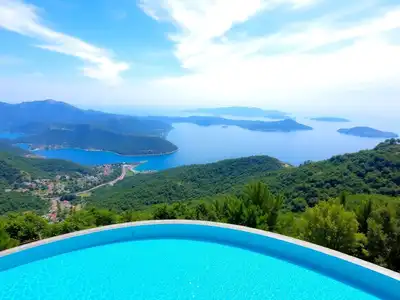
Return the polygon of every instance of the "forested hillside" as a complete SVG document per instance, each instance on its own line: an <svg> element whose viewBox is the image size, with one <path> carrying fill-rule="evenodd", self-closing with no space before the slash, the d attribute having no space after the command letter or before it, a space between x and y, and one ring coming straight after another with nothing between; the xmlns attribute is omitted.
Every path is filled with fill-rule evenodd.
<svg viewBox="0 0 400 300"><path fill-rule="evenodd" d="M88 174L93 171L89 168L72 162L59 159L49 159L24 157L5 152L0 152L0 179L7 181L11 184L20 176L23 174L27 175L32 178L50 178L59 175L72 175L77 172L84 174Z"/></svg>
<svg viewBox="0 0 400 300"><path fill-rule="evenodd" d="M346 191L350 193L379 194L394 196L400 195L400 146L397 140L391 140L381 144L372 150L361 151L357 153L337 156L325 161L305 164L299 167L283 167L282 163L272 158L263 156L228 160L206 165L187 166L161 172L157 174L134 176L115 186L100 189L90 198L85 201L92 205L119 210L142 207L146 205L157 203L168 203L212 196L240 190L243 184L256 180L260 180L268 185L273 192L282 192L285 196L285 206L294 210L307 204L312 206L319 201L338 196L341 192Z"/></svg>
<svg viewBox="0 0 400 300"><path fill-rule="evenodd" d="M70 124L89 124L98 128L120 133L126 133L138 135L142 135L163 136L172 129L171 125L161 121L153 120L142 120L136 117L106 113L92 110L84 110L63 102L52 100L25 102L16 104L12 104L0 102L0 130L12 131L21 133L38 133L42 131L50 125L63 123Z"/></svg>
<svg viewBox="0 0 400 300"><path fill-rule="evenodd" d="M147 155L160 154L172 152L177 150L176 146L170 142L162 138L155 136L140 136L119 134L114 132L93 127L92 125L83 124L81 125L69 125L65 127L50 128L40 133L21 137L17 140L18 142L32 144L34 147L45 146L57 148L69 148L92 149L109 151L125 155Z"/></svg>
<svg viewBox="0 0 400 300"><path fill-rule="evenodd" d="M252 178L256 179L269 171L281 169L285 166L277 159L266 156L256 156L244 158L226 160L211 164L203 165L195 165L173 169L153 174L143 174L131 177L113 187L105 187L95 192L93 196L84 201L92 205L120 210L135 208L157 203L170 203L176 201L188 200L227 192L232 190L234 184L243 184Z"/></svg>
<svg viewBox="0 0 400 300"><path fill-rule="evenodd" d="M33 211L44 212L49 206L49 202L41 199L28 192L20 192L11 190L14 185L19 185L26 181L30 181L41 178L53 178L58 175L68 175L72 177L78 174L90 174L94 171L89 168L67 161L54 159L31 158L19 156L14 153L4 152L0 152L0 215L8 212Z"/></svg>
<svg viewBox="0 0 400 300"><path fill-rule="evenodd" d="M29 154L29 152L19 147L13 145L10 141L11 140L5 140L0 139L0 152L5 152L10 153L14 155L24 155Z"/></svg>

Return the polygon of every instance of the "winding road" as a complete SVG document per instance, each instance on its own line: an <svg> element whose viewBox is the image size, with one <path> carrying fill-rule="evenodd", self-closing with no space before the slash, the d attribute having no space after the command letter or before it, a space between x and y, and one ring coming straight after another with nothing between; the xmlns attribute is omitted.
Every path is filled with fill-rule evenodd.
<svg viewBox="0 0 400 300"><path fill-rule="evenodd" d="M133 167L132 165L123 165L121 175L117 178L113 180L99 185L91 188L87 190L76 193L77 197L78 196L82 194L88 193L94 190L107 185L113 185L119 181L123 180L125 178L127 170Z"/></svg>

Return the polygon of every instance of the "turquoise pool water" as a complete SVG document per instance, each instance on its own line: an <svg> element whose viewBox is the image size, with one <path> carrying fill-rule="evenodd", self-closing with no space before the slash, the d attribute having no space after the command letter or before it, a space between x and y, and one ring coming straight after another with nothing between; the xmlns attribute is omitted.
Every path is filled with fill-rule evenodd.
<svg viewBox="0 0 400 300"><path fill-rule="evenodd" d="M20 300L37 299L86 299L91 300L110 299L172 299L303 299L356 299L360 300L377 299L373 296L336 280L283 260L241 248L209 242L179 239L151 239L146 240L121 242L79 250L36 261L0 272L0 299L16 299Z"/></svg>

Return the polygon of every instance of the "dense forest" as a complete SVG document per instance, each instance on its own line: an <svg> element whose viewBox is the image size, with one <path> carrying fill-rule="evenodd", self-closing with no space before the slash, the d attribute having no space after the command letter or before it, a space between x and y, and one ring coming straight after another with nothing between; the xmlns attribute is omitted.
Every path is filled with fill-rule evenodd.
<svg viewBox="0 0 400 300"><path fill-rule="evenodd" d="M271 171L282 169L286 166L277 159L266 156L254 156L243 158L226 160L210 164L202 165L195 165L176 168L153 174L142 174L127 178L123 181L112 187L105 187L95 191L92 197L85 199L87 204L99 207L121 210L143 208L143 206L159 203L168 203L193 199L231 192L237 186L245 183L253 179L256 180Z"/></svg>
<svg viewBox="0 0 400 300"><path fill-rule="evenodd" d="M33 179L40 178L51 178L57 175L72 175L77 172L83 174L89 174L93 171L89 168L72 162L59 159L49 159L25 157L17 155L14 155L8 152L0 152L0 179L5 181L11 184L18 180L19 177L28 176Z"/></svg>
<svg viewBox="0 0 400 300"><path fill-rule="evenodd" d="M349 196L343 192L339 197L320 202L313 207L309 207L303 212L294 213L287 211L284 207L285 197L280 193L272 193L264 183L255 182L244 186L238 196L231 194L193 203L178 202L173 204L163 204L152 207L145 211L137 211L129 210L119 213L106 209L88 208L78 211L72 210L64 220L56 223L50 223L45 219L33 213L19 214L15 213L0 217L0 250L41 239L79 230L116 223L150 219L191 219L223 222L247 226L276 232L308 241L361 258L394 270L400 271L400 199L391 198L386 196L362 195Z"/></svg>
<svg viewBox="0 0 400 300"><path fill-rule="evenodd" d="M97 190L91 198L85 199L86 203L94 206L118 210L137 209L147 205L158 203L167 203L214 196L214 195L239 192L243 184L256 180L260 180L268 185L273 192L279 192L284 194L285 200L284 206L293 211L303 210L307 206L313 206L320 200L326 200L333 197L337 197L343 190L353 194L379 194L391 196L400 196L400 149L399 140L390 140L371 150L361 151L357 153L335 156L330 159L319 162L308 162L298 167L293 167L283 164L277 160L266 156L260 156L221 161L213 164L188 166L168 170L154 174L134 176L127 179L111 188L107 187Z"/></svg>
<svg viewBox="0 0 400 300"><path fill-rule="evenodd" d="M24 136L18 139L16 142L32 144L33 147L42 146L69 148L92 149L109 151L125 155L150 155L168 153L178 150L176 146L170 142L160 137L154 136L141 136L121 134L95 127L85 124L80 125L70 125L63 127L50 128L40 133L31 135Z"/></svg>

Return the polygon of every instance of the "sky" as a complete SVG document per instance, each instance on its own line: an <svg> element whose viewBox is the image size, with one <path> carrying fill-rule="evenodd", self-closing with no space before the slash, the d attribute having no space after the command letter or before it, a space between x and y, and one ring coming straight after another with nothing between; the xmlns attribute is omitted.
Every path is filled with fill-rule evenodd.
<svg viewBox="0 0 400 300"><path fill-rule="evenodd" d="M234 105L255 106L272 109L337 111L342 110L383 112L400 110L400 2L395 0L86 0L0 0L0 101L17 102L51 98L88 107L111 106L219 106Z"/></svg>

